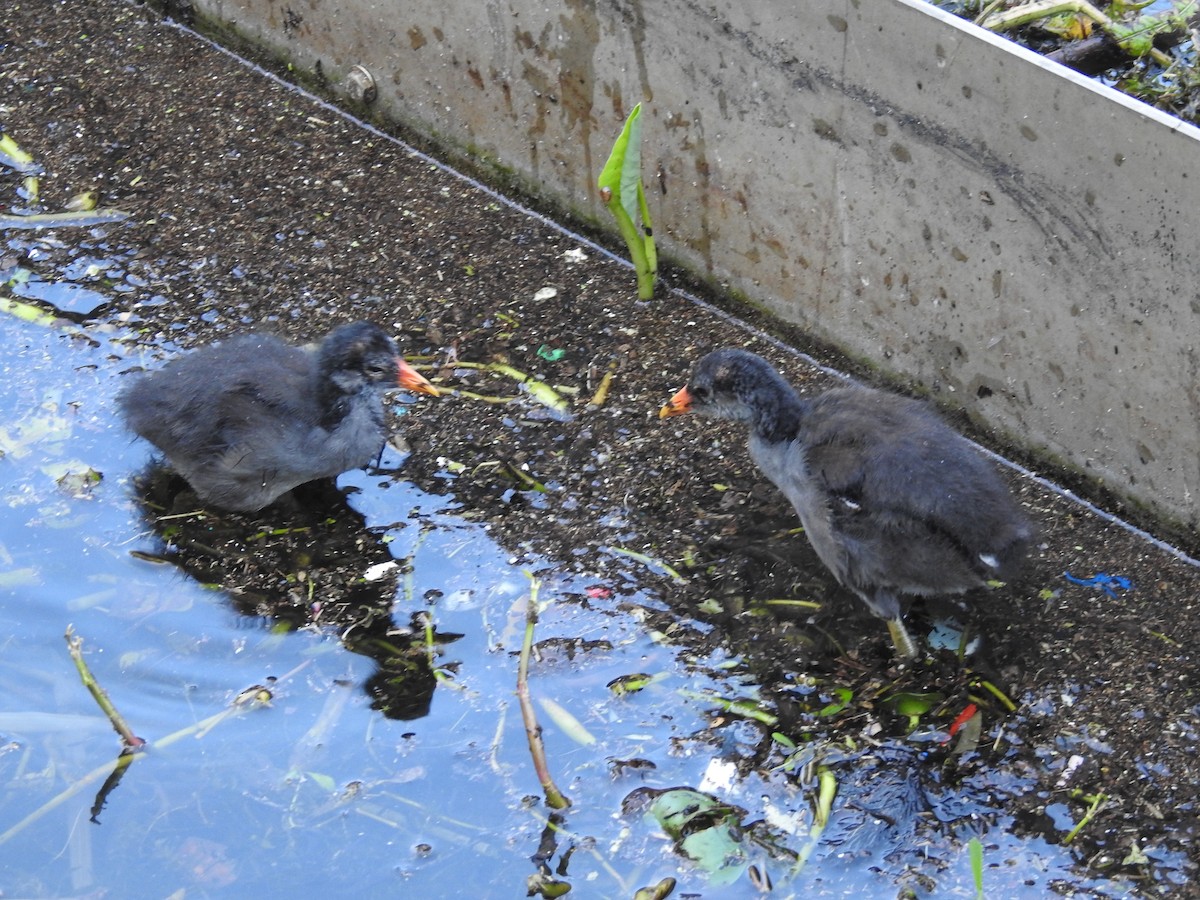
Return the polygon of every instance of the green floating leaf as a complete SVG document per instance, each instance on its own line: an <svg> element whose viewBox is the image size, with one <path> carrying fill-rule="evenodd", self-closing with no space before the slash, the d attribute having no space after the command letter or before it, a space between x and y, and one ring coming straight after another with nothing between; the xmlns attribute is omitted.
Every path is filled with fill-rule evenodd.
<svg viewBox="0 0 1200 900"><path fill-rule="evenodd" d="M666 790L657 796L649 808L650 813L669 836L676 842L677 848L710 875L713 884L728 884L740 877L748 862L740 837L741 810L712 796L690 788L681 788Z"/></svg>
<svg viewBox="0 0 1200 900"><path fill-rule="evenodd" d="M4 296L0 296L0 312L6 313L27 322L44 327L53 327L58 323L58 319L40 306Z"/></svg>
<svg viewBox="0 0 1200 900"><path fill-rule="evenodd" d="M571 713L552 699L546 698L539 698L538 703L558 728L577 743L586 746L596 743L596 739L580 721Z"/></svg>
<svg viewBox="0 0 1200 900"><path fill-rule="evenodd" d="M674 878L668 877L661 880L655 885L651 887L640 888L634 895L634 900L666 900L674 890L677 881Z"/></svg>
<svg viewBox="0 0 1200 900"><path fill-rule="evenodd" d="M61 397L59 391L55 390L45 396L42 403L22 419L7 426L0 426L0 457L23 458L31 453L35 445L48 445L67 440L72 434L72 420L59 412ZM54 478L64 473L59 472Z"/></svg>
<svg viewBox="0 0 1200 900"><path fill-rule="evenodd" d="M656 680L655 676L645 673L633 673L628 675L621 676L610 681L607 686L613 693L619 696L638 692L649 686Z"/></svg>
<svg viewBox="0 0 1200 900"><path fill-rule="evenodd" d="M539 871L528 876L526 882L527 891L526 896L540 896L549 900L564 896L570 892L572 887L570 883L554 879L545 871Z"/></svg>
<svg viewBox="0 0 1200 900"><path fill-rule="evenodd" d="M679 693L685 697L714 705L729 713L756 720L772 728L778 723L778 717L762 708L758 702L753 700L729 700L708 693L683 690Z"/></svg>
<svg viewBox="0 0 1200 900"><path fill-rule="evenodd" d="M828 704L818 712L818 716L825 717L833 716L845 709L853 698L853 690L847 687L833 687L829 693L833 695L836 699Z"/></svg>
<svg viewBox="0 0 1200 900"><path fill-rule="evenodd" d="M102 474L79 460L60 460L46 463L41 468L44 474L53 479L60 490L72 497L81 498L91 497L92 490L102 479Z"/></svg>
<svg viewBox="0 0 1200 900"><path fill-rule="evenodd" d="M680 842L679 849L710 875L710 882L715 885L729 884L737 880L745 870L748 860L735 832L736 823L730 822L711 827L689 835Z"/></svg>
<svg viewBox="0 0 1200 900"><path fill-rule="evenodd" d="M709 794L690 788L680 787L663 791L656 796L649 808L650 813L669 836L676 840L694 830L727 821L731 817L737 819L737 808L723 802Z"/></svg>
<svg viewBox="0 0 1200 900"><path fill-rule="evenodd" d="M333 778L325 774L312 771L307 771L306 775L323 790L329 793L334 793L337 789L336 783Z"/></svg>
<svg viewBox="0 0 1200 900"><path fill-rule="evenodd" d="M979 838L973 836L968 843L968 849L977 900L981 900L985 897L983 883L983 845Z"/></svg>

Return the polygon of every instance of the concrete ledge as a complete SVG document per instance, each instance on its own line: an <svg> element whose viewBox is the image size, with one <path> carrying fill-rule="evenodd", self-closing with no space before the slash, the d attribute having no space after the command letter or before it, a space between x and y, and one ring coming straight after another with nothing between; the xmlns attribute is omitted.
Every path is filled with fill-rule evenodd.
<svg viewBox="0 0 1200 900"><path fill-rule="evenodd" d="M371 113L422 134L453 159L468 157L583 220L609 227L594 181L629 108L643 100L645 175L662 250L703 279L734 291L845 352L949 400L1054 464L1079 471L1172 525L1195 530L1198 519L1191 492L1200 484L1200 255L1195 251L1200 182L1200 132L916 1L786 3L769 1L570 0L552 7L529 0L407 0L191 0L204 28L231 32L339 91L352 92L351 68L365 67L378 87Z"/></svg>

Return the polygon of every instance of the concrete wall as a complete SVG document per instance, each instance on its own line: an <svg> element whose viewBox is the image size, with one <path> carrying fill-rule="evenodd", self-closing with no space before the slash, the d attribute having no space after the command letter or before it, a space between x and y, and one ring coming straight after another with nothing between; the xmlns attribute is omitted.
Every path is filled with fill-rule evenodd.
<svg viewBox="0 0 1200 900"><path fill-rule="evenodd" d="M911 0L709 0L561 0L191 0L197 12L336 85L358 64L374 74L380 94L372 110L430 138L452 158L466 154L585 219L608 224L594 181L630 107L642 100L644 172L661 249L702 277L734 289L826 342L937 392L1052 459L1085 472L1115 491L1190 529L1198 523L1191 492L1200 486L1200 349L1200 255L1196 248L1200 203L1200 132Z"/></svg>

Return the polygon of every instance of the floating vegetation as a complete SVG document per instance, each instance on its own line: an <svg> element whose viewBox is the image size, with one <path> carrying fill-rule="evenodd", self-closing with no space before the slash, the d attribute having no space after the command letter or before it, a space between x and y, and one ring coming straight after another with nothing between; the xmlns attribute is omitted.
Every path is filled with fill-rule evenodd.
<svg viewBox="0 0 1200 900"><path fill-rule="evenodd" d="M645 673L633 673L621 676L608 682L607 686L616 696L623 696L641 691L653 683L661 677Z"/></svg>
<svg viewBox="0 0 1200 900"><path fill-rule="evenodd" d="M677 851L691 859L710 876L713 885L729 884L737 880L745 869L748 861L740 824L745 811L704 792L689 788L681 787L659 792L650 805L648 812L675 843Z"/></svg>

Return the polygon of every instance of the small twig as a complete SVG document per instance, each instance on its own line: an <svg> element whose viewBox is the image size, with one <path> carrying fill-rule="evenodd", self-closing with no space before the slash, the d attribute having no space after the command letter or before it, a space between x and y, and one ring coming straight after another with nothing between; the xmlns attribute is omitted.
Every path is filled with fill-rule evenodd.
<svg viewBox="0 0 1200 900"><path fill-rule="evenodd" d="M570 801L559 791L550 774L541 733L531 699L528 686L528 666L532 652L533 636L538 617L538 600L539 580L530 575L531 584L527 608L525 636L520 654L516 689L535 770L545 793L547 805L553 809L563 809L570 806Z"/></svg>
<svg viewBox="0 0 1200 900"><path fill-rule="evenodd" d="M614 372L610 370L604 374L599 385L593 394L588 404L593 407L599 407L603 406L607 399L614 377Z"/></svg>
<svg viewBox="0 0 1200 900"><path fill-rule="evenodd" d="M82 655L82 638L75 634L72 625L68 625L65 635L70 655L74 661L82 681L107 717L127 749L136 750L144 746L147 742L134 734L105 691L96 681Z"/></svg>
<svg viewBox="0 0 1200 900"><path fill-rule="evenodd" d="M988 680L977 678L974 683L985 690L999 700L1008 712L1016 712L1017 706L1005 693Z"/></svg>
<svg viewBox="0 0 1200 900"><path fill-rule="evenodd" d="M323 707L312 724L296 743L293 749L288 768L289 777L303 772L310 767L309 758L322 748L332 745L334 741L332 734L344 713L352 692L349 683L334 681L331 691L327 695Z"/></svg>
<svg viewBox="0 0 1200 900"><path fill-rule="evenodd" d="M230 706L203 720L150 743L131 753L123 753L116 763L105 763L90 771L0 835L1 846L25 828L78 794L91 783L112 773L117 766L126 767L144 756L148 750L160 750L189 735L201 737L218 724L227 719L260 705L267 705L262 696L265 689L253 688L239 695Z"/></svg>
<svg viewBox="0 0 1200 900"><path fill-rule="evenodd" d="M784 598L774 598L762 601L763 604L769 606L786 606L801 607L815 610L819 610L823 608L823 604L819 602Z"/></svg>
<svg viewBox="0 0 1200 900"><path fill-rule="evenodd" d="M487 403L500 405L514 402L520 398L512 396L507 397L490 395L485 395L462 389L454 389L454 395Z"/></svg>
<svg viewBox="0 0 1200 900"><path fill-rule="evenodd" d="M661 569L678 584L686 584L687 580L675 569L663 561L624 547L611 547L612 551L640 562L652 568L656 567Z"/></svg>
<svg viewBox="0 0 1200 900"><path fill-rule="evenodd" d="M302 526L294 528L284 527L265 530L255 533L247 538L248 541L259 541L271 537L278 537L310 532L312 530L311 526Z"/></svg>
<svg viewBox="0 0 1200 900"><path fill-rule="evenodd" d="M501 707L488 757L490 767L495 774L501 775L505 772L500 760L500 752L504 727L506 722L508 706L507 704Z"/></svg>

